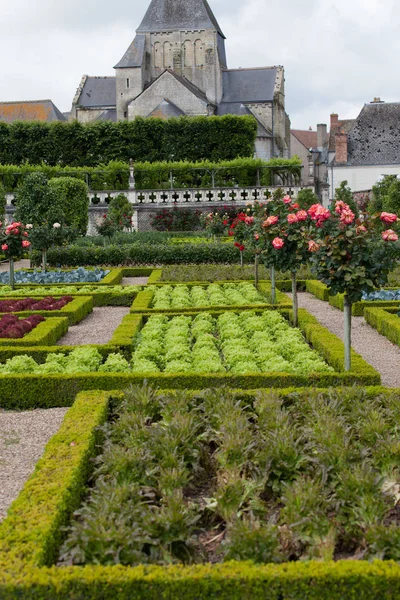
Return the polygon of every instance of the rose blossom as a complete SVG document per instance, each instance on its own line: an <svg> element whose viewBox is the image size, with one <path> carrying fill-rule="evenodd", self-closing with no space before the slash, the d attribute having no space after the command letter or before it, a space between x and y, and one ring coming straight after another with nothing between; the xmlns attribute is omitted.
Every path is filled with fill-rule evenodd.
<svg viewBox="0 0 400 600"><path fill-rule="evenodd" d="M283 202L286 204L290 204L292 201L291 197L289 195L285 195L283 198Z"/></svg>
<svg viewBox="0 0 400 600"><path fill-rule="evenodd" d="M389 229L390 230L387 230L382 233L382 239L385 241L398 241L398 236L393 230Z"/></svg>
<svg viewBox="0 0 400 600"><path fill-rule="evenodd" d="M57 229L61 227L60 223L54 223L53 226L53 228Z"/></svg>
<svg viewBox="0 0 400 600"><path fill-rule="evenodd" d="M386 212L382 212L380 216L381 221L387 223L392 223L397 222L398 218L396 214Z"/></svg>
<svg viewBox="0 0 400 600"><path fill-rule="evenodd" d="M296 213L297 221L303 221L307 220L308 216L307 212L305 210L301 210Z"/></svg>
<svg viewBox="0 0 400 600"><path fill-rule="evenodd" d="M308 243L308 250L311 252L316 252L320 249L320 245L314 241L312 240L311 239Z"/></svg>
<svg viewBox="0 0 400 600"><path fill-rule="evenodd" d="M328 220L332 216L329 210L325 208L320 204L313 204L308 211L308 215L310 216L312 220L316 221L316 226L321 227L324 221Z"/></svg>
<svg viewBox="0 0 400 600"><path fill-rule="evenodd" d="M277 216L269 216L263 223L263 227L267 227L271 225L274 225L278 223L279 219Z"/></svg>
<svg viewBox="0 0 400 600"><path fill-rule="evenodd" d="M7 251L9 248L10 247L6 244L3 244L1 247L1 248L3 251Z"/></svg>
<svg viewBox="0 0 400 600"><path fill-rule="evenodd" d="M298 220L296 214L290 214L287 216L287 220L289 224L293 224L298 222Z"/></svg>
<svg viewBox="0 0 400 600"><path fill-rule="evenodd" d="M355 215L351 210L350 208L346 209L343 209L343 210L340 217L340 221L345 224L352 224L355 219Z"/></svg>
<svg viewBox="0 0 400 600"><path fill-rule="evenodd" d="M344 211L350 210L350 206L349 205L342 201L336 201L335 206L335 212L340 215Z"/></svg>
<svg viewBox="0 0 400 600"><path fill-rule="evenodd" d="M272 241L272 244L275 249L280 249L284 246L284 242L281 238L277 237Z"/></svg>
<svg viewBox="0 0 400 600"><path fill-rule="evenodd" d="M298 203L294 203L292 206L292 208L296 209L296 210L300 208L299 204Z"/></svg>
<svg viewBox="0 0 400 600"><path fill-rule="evenodd" d="M254 238L257 242L259 240L259 236L256 232L254 235Z"/></svg>
<svg viewBox="0 0 400 600"><path fill-rule="evenodd" d="M23 248L27 248L31 246L31 243L29 241L25 240L23 241L22 242L22 246Z"/></svg>
<svg viewBox="0 0 400 600"><path fill-rule="evenodd" d="M356 230L357 234L366 233L367 231L366 227L363 225L361 225L356 228Z"/></svg>
<svg viewBox="0 0 400 600"><path fill-rule="evenodd" d="M247 218L246 216L245 223L248 225L250 225L254 223L254 217L248 216Z"/></svg>
<svg viewBox="0 0 400 600"><path fill-rule="evenodd" d="M33 224L26 224L25 226L25 230L26 229L28 230L33 229Z"/></svg>
<svg viewBox="0 0 400 600"><path fill-rule="evenodd" d="M234 236L234 232L233 229L231 229L228 231L228 235L231 237Z"/></svg>
<svg viewBox="0 0 400 600"><path fill-rule="evenodd" d="M235 247L240 248L241 244L239 242L235 242L234 245Z"/></svg>
<svg viewBox="0 0 400 600"><path fill-rule="evenodd" d="M240 252L243 252L245 250L245 246L243 245L242 244L239 248Z"/></svg>

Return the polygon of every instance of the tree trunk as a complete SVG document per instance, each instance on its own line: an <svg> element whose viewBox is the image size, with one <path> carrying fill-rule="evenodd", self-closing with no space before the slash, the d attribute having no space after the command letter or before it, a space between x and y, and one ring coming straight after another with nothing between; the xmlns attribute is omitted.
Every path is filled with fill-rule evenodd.
<svg viewBox="0 0 400 600"><path fill-rule="evenodd" d="M259 280L259 256L256 252L255 259L254 272L255 284L256 288L258 288Z"/></svg>
<svg viewBox="0 0 400 600"><path fill-rule="evenodd" d="M293 323L294 327L298 327L298 305L297 284L297 276L296 271L292 271L291 277L292 281L292 290L293 312Z"/></svg>
<svg viewBox="0 0 400 600"><path fill-rule="evenodd" d="M243 253L244 252L240 251L240 265L242 269L244 265Z"/></svg>
<svg viewBox="0 0 400 600"><path fill-rule="evenodd" d="M345 358L345 371L350 371L351 367L351 325L352 317L352 304L346 293L344 299L344 336Z"/></svg>
<svg viewBox="0 0 400 600"><path fill-rule="evenodd" d="M42 249L42 268L45 272L47 268L47 249Z"/></svg>
<svg viewBox="0 0 400 600"><path fill-rule="evenodd" d="M276 280L275 267L271 267L270 271L271 285L271 304L276 304Z"/></svg>
<svg viewBox="0 0 400 600"><path fill-rule="evenodd" d="M9 262L9 284L12 290L16 289L15 288L14 266L14 258L12 257L10 257Z"/></svg>

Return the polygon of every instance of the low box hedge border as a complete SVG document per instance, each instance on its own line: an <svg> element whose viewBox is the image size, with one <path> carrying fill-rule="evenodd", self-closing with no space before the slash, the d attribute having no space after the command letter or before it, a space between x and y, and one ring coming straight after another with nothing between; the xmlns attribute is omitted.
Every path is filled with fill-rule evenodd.
<svg viewBox="0 0 400 600"><path fill-rule="evenodd" d="M30 332L22 338L18 339L0 338L0 346L37 346L56 345L54 344L68 332L68 320L66 317L60 318L53 318L51 317L40 323Z"/></svg>
<svg viewBox="0 0 400 600"><path fill-rule="evenodd" d="M135 291L122 291L118 293L109 291L106 287L101 288L95 293L85 290L85 286L82 286L82 293L78 293L74 292L73 294L63 293L52 293L51 295L55 298L59 298L66 295L70 295L74 298L81 298L84 296L92 298L94 307L113 306L130 306L138 293L143 288L139 285ZM0 296L1 300L19 299L19 300L27 296L35 298L43 298L43 292L38 295L34 292L29 291L29 293L24 296ZM54 286L46 286L50 288Z"/></svg>
<svg viewBox="0 0 400 600"><path fill-rule="evenodd" d="M327 286L321 282L317 280L306 280L306 291L312 294L320 300L324 301L329 302L329 290Z"/></svg>
<svg viewBox="0 0 400 600"><path fill-rule="evenodd" d="M77 508L84 493L99 439L99 426L106 422L111 402L119 399L118 392L95 392L80 394L67 414L59 431L50 441L33 474L12 506L6 519L0 527L0 597L4 600L13 600L17 598L67 600L153 600L183 598L187 600L296 600L392 600L400 595L400 566L393 561L375 561L371 563L360 561L319 562L314 561L259 565L248 562L231 562L216 565L174 566L167 567L145 566L130 567L114 566L59 567L53 566L62 537L62 528L66 526L73 511Z"/></svg>
<svg viewBox="0 0 400 600"><path fill-rule="evenodd" d="M68 319L69 325L74 325L80 322L93 311L93 296L75 296L72 301L65 305L62 309L51 311L38 310L22 311L12 313L21 318L24 318L33 314L38 314L47 317L65 317ZM0 301L5 300L21 300L21 297L17 298L7 297L1 298L0 296ZM0 318L5 314L11 314L9 313L0 313ZM38 301L43 298L37 298Z"/></svg>
<svg viewBox="0 0 400 600"><path fill-rule="evenodd" d="M138 384L146 380L159 389L189 389L194 390L227 386L236 389L250 390L268 388L308 387L313 386L322 388L355 384L368 386L381 384L380 374L356 353L352 350L352 369L348 372L343 372L344 354L344 346L342 341L324 327L304 309L299 309L299 326L307 339L328 363L335 368L336 372L305 375L278 373L262 373L241 375L223 374L153 374L109 373L51 374L0 375L0 408L22 410L68 406L78 392L97 389L109 390L125 388L132 384ZM148 315L140 315L130 314L125 317L123 322L114 335L109 344L118 347L129 359L132 351L132 342L138 335ZM288 318L292 318L292 312L288 310L279 311ZM217 315L227 311L214 311L210 314ZM64 346L59 346L59 351L63 351Z"/></svg>
<svg viewBox="0 0 400 600"><path fill-rule="evenodd" d="M243 305L221 305L217 306L213 305L208 306L164 309L151 308L151 304L154 296L154 291L146 288L138 293L131 307L131 313L146 313L169 314L179 312L184 313L196 311L203 312L215 310L215 309L227 311L238 309L245 310L254 310L284 308L291 308L291 302L285 294L278 290L276 292L277 304L262 303ZM262 295L267 296L271 291L271 286L265 282L259 284L258 290ZM200 284L190 282L187 284L182 284L190 288ZM206 287L210 284L203 282L199 287ZM171 284L173 288L181 284Z"/></svg>
<svg viewBox="0 0 400 600"><path fill-rule="evenodd" d="M45 362L48 354L61 353L68 354L77 348L77 346L57 345L50 345L48 346L17 346L13 347L7 346L0 346L0 362L4 363L9 359L14 357L14 356L27 355L33 358L37 363L41 364ZM80 345L79 348L96 348L105 360L110 354L120 352L122 348L109 344L100 345L92 344Z"/></svg>
<svg viewBox="0 0 400 600"><path fill-rule="evenodd" d="M399 346L400 346L400 318L397 314L400 307L388 308L385 309L381 308L375 308L365 307L364 312L364 317L367 323L374 328L381 334L385 336L389 341Z"/></svg>
<svg viewBox="0 0 400 600"><path fill-rule="evenodd" d="M364 316L364 310L369 307L373 308L396 307L400 307L400 301L393 300L391 301L362 301L353 303L352 308L352 316ZM344 294L338 294L335 296L330 296L329 301L330 305L342 311L344 310Z"/></svg>

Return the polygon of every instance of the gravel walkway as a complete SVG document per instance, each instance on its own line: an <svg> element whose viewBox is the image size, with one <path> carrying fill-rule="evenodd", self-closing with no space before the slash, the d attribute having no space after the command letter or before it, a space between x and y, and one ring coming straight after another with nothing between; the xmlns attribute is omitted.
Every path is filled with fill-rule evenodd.
<svg viewBox="0 0 400 600"><path fill-rule="evenodd" d="M44 447L52 436L57 432L68 409L64 408L37 410L22 413L0 411L0 521L5 518L8 508L20 492L25 482L32 473L37 462L43 453Z"/></svg>
<svg viewBox="0 0 400 600"><path fill-rule="evenodd" d="M122 280L122 285L147 285L149 277L124 277Z"/></svg>
<svg viewBox="0 0 400 600"><path fill-rule="evenodd" d="M29 269L30 267L30 260L26 259L22 259L24 260L17 261L14 263L14 267L15 271L19 270L20 269ZM6 262L0 264L0 272L8 272L9 270L9 264L10 263Z"/></svg>
<svg viewBox="0 0 400 600"><path fill-rule="evenodd" d="M130 307L95 307L92 313L80 323L70 327L67 334L56 343L59 345L75 346L87 344L105 344L109 342L116 328L120 325L122 318L130 312Z"/></svg>
<svg viewBox="0 0 400 600"><path fill-rule="evenodd" d="M400 348L392 343L365 322L364 317L352 317L352 347L359 354L381 374L383 386L393 388L400 387ZM343 340L343 331L344 327L343 312L316 298L312 294L306 293L299 293L299 307L304 308L316 317L320 323Z"/></svg>

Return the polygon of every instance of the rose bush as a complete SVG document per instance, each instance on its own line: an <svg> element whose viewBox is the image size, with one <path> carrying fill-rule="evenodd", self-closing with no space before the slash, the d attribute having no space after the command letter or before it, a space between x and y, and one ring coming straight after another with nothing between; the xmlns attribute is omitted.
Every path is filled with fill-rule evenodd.
<svg viewBox="0 0 400 600"><path fill-rule="evenodd" d="M1 250L9 261L9 280L11 288L14 289L15 284L14 277L14 261L22 258L26 250L30 247L31 243L28 239L29 235L27 228L20 222L15 222L7 226L0 222L0 242Z"/></svg>

